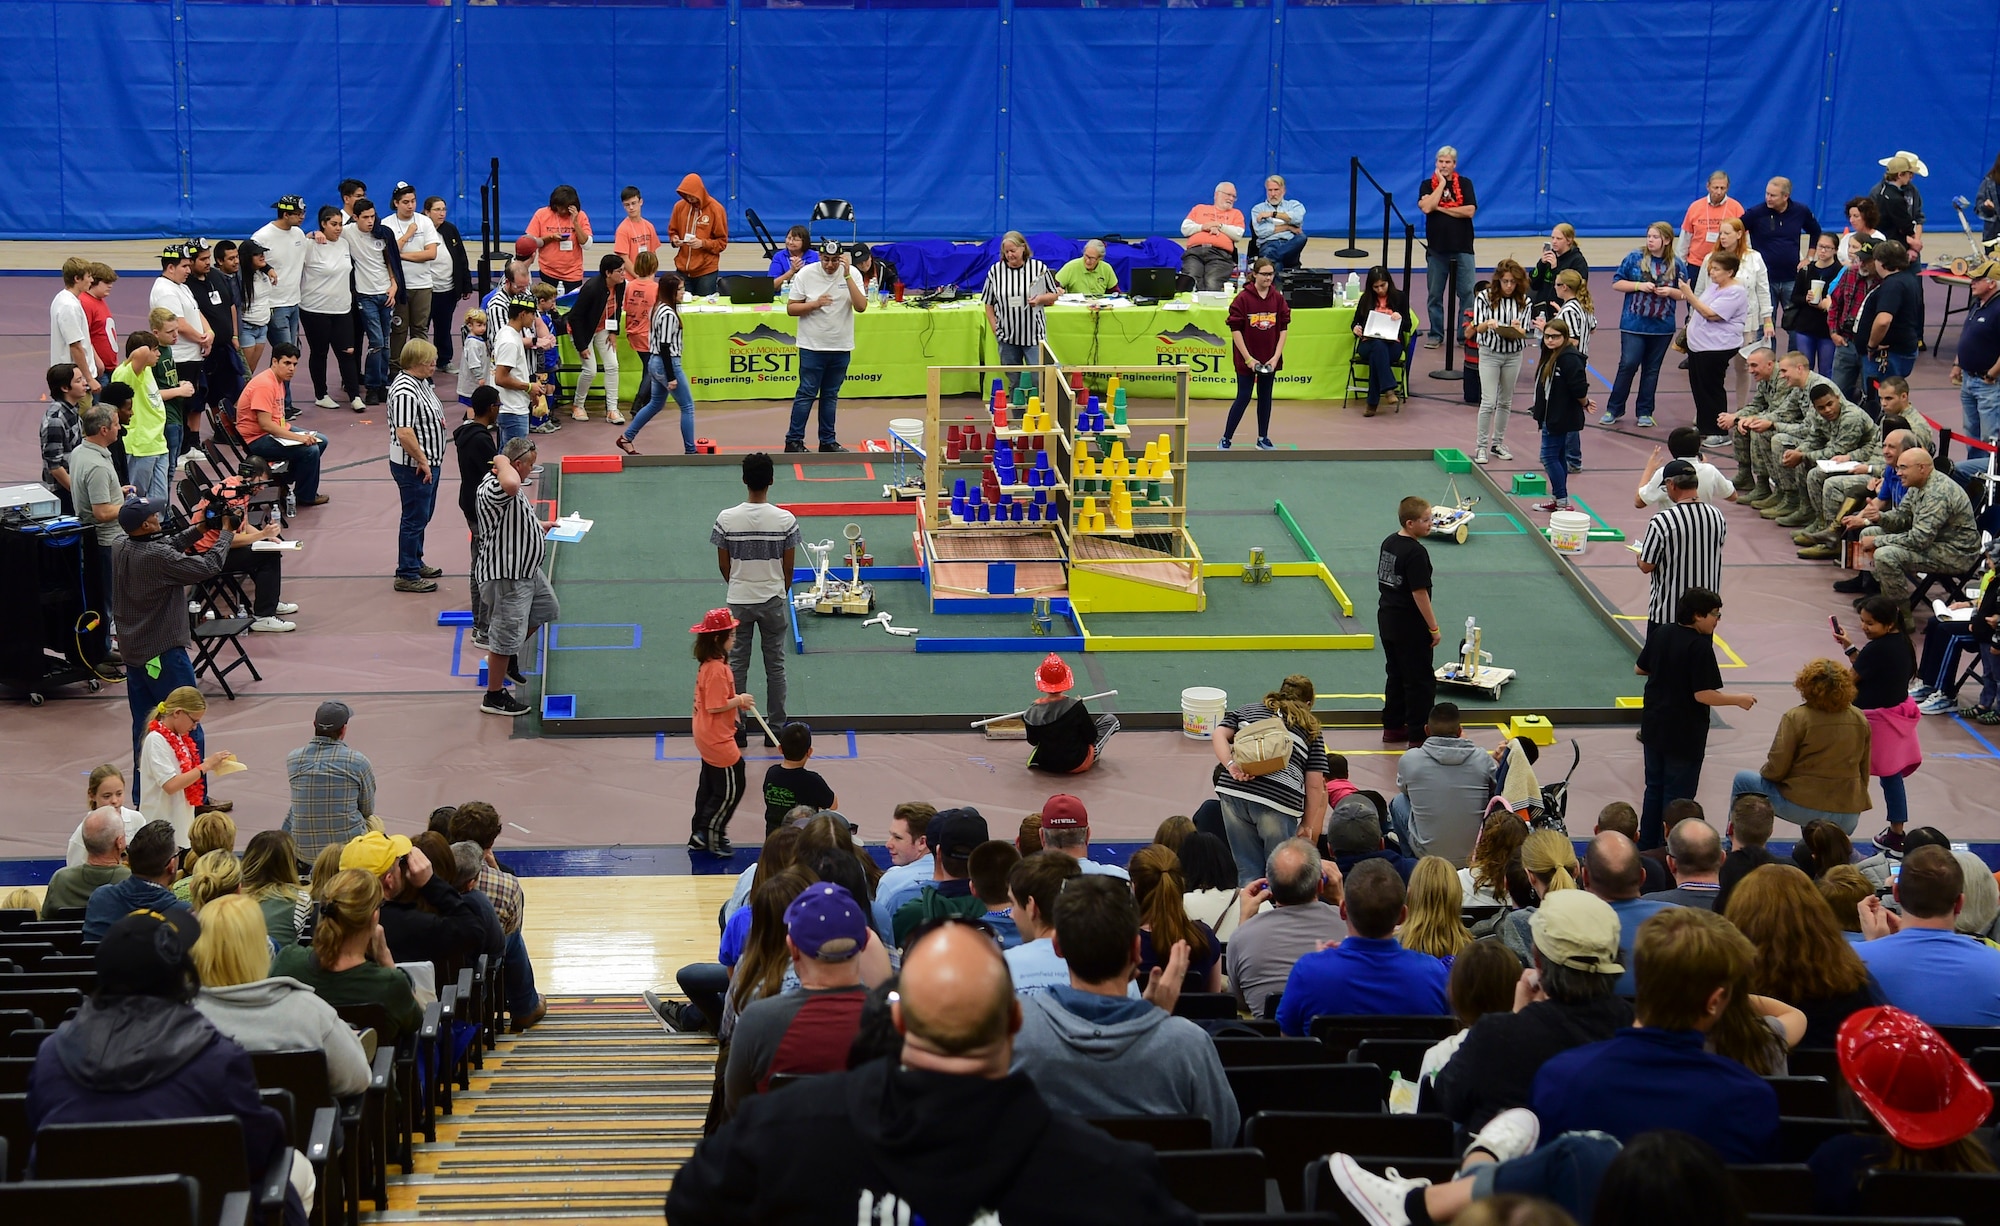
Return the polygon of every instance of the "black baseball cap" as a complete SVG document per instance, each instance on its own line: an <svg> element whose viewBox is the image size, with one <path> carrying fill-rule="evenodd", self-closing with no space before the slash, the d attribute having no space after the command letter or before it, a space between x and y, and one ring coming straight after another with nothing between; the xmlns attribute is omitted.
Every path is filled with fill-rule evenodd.
<svg viewBox="0 0 2000 1226"><path fill-rule="evenodd" d="M199 935L199 925L191 913L176 907L164 913L150 910L135 911L111 926L96 949L94 959L98 993L109 996L159 996L179 999L188 994L188 987L196 974L191 954Z"/></svg>
<svg viewBox="0 0 2000 1226"><path fill-rule="evenodd" d="M932 817L926 829L926 839L935 854L951 859L966 859L976 847L990 840L988 824L977 809L968 806L941 811Z"/></svg>

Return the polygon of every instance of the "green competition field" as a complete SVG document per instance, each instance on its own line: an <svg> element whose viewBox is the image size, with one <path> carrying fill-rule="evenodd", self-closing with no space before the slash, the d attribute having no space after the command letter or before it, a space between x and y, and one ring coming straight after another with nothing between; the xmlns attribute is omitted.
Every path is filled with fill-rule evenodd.
<svg viewBox="0 0 2000 1226"><path fill-rule="evenodd" d="M559 510L595 521L584 541L553 546L552 579L562 606L542 659L545 695L573 699L572 715L542 721L550 734L675 732L687 729L694 672L688 627L725 598L710 531L715 512L740 500L739 461L728 457L648 457L613 473L552 473ZM1203 613L1092 614L1085 619L1090 635L1271 636L1374 633L1375 559L1401 496L1447 497L1449 479L1426 454L1276 453L1238 455L1197 453L1189 475L1190 529L1208 563L1241 563L1254 545L1275 563L1310 560L1273 510L1281 501L1356 606L1348 618L1317 577L1280 577L1260 586L1211 575ZM1637 717L1615 701L1638 692L1632 670L1637 645L1498 489L1476 473L1458 475L1459 490L1481 500L1468 544L1432 538L1436 605L1449 651L1469 615L1477 618L1495 663L1519 672L1497 702L1466 691L1442 690L1482 717L1538 712L1566 722L1613 722ZM964 728L972 719L1019 709L1033 698L1032 673L1044 650L927 652L858 618L801 614L804 651L787 644L788 713L829 729L931 730ZM1329 723L1364 725L1378 720L1383 672L1378 650L1065 651L1084 694L1116 689L1119 695L1095 704L1134 726L1178 726L1181 690L1195 685L1222 688L1233 705L1259 697L1289 672L1312 676ZM858 521L877 567L916 565L915 514L852 516L831 503L877 503L893 469L887 459L812 456L780 467L772 498L798 511L805 541L840 540L843 525ZM928 639L1024 639L1031 634L1027 613L933 614L920 580L875 583L877 607ZM762 665L754 654L749 688L763 697Z"/></svg>

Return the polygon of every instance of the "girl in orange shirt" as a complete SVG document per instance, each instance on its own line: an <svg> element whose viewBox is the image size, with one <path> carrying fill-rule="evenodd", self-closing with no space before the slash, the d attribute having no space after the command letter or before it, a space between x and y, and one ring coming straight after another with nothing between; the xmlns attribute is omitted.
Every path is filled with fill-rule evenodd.
<svg viewBox="0 0 2000 1226"><path fill-rule="evenodd" d="M688 850L726 857L734 854L725 830L744 792L746 769L736 738L738 712L755 706L751 695L738 693L726 658L738 621L727 607L711 609L690 631L696 636L692 653L699 665L693 704L692 733L701 762Z"/></svg>

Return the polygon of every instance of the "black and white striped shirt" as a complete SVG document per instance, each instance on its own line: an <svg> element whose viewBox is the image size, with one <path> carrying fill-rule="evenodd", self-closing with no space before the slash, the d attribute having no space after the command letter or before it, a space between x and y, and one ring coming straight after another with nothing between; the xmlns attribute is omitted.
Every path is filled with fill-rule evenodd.
<svg viewBox="0 0 2000 1226"><path fill-rule="evenodd" d="M652 353L677 359L682 353L682 326L676 309L667 303L661 302L654 308L650 325L650 344Z"/></svg>
<svg viewBox="0 0 2000 1226"><path fill-rule="evenodd" d="M441 463L445 434L442 411L433 386L429 381L417 379L405 372L398 372L388 391L388 422L391 433L390 460L398 465L415 466L418 460L406 452L397 433L399 428L407 428L412 431L428 465L434 469Z"/></svg>
<svg viewBox="0 0 2000 1226"><path fill-rule="evenodd" d="M1595 317L1585 309L1580 299L1570 299L1562 302L1557 315L1569 327L1579 353L1588 359L1591 334L1595 327Z"/></svg>
<svg viewBox="0 0 2000 1226"><path fill-rule="evenodd" d="M1036 296L1060 292L1046 264L1028 257L1019 268L1009 267L1004 260L996 263L989 272L981 297L991 310L996 324L996 338L1010 344L1029 346L1038 344L1045 335L1044 308L1031 303L1030 299Z"/></svg>
<svg viewBox="0 0 2000 1226"><path fill-rule="evenodd" d="M1698 587L1720 593L1726 521L1722 511L1704 501L1678 502L1656 514L1648 524L1641 546L1639 558L1653 565L1647 619L1659 625L1675 624L1678 603L1689 588Z"/></svg>
<svg viewBox="0 0 2000 1226"><path fill-rule="evenodd" d="M1478 343L1481 353L1502 356L1521 352L1525 344L1530 318L1529 307L1512 298L1499 298L1495 304L1494 295L1489 292L1474 295L1473 322L1476 327L1490 320L1502 325L1520 330L1524 335L1518 339L1505 337L1496 332L1479 332Z"/></svg>
<svg viewBox="0 0 2000 1226"><path fill-rule="evenodd" d="M476 498L478 525L478 552L473 569L473 581L482 583L497 579L523 579L532 577L539 571L544 549L543 531L525 486L510 495L503 490L496 474L489 473L480 484Z"/></svg>

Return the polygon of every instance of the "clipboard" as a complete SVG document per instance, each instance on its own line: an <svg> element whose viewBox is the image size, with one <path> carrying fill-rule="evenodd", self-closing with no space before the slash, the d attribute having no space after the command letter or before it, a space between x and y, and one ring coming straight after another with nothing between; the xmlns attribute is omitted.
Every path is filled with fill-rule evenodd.
<svg viewBox="0 0 2000 1226"><path fill-rule="evenodd" d="M1371 309L1367 311L1364 323L1364 338L1388 340L1393 342L1400 338L1402 319L1395 315Z"/></svg>

